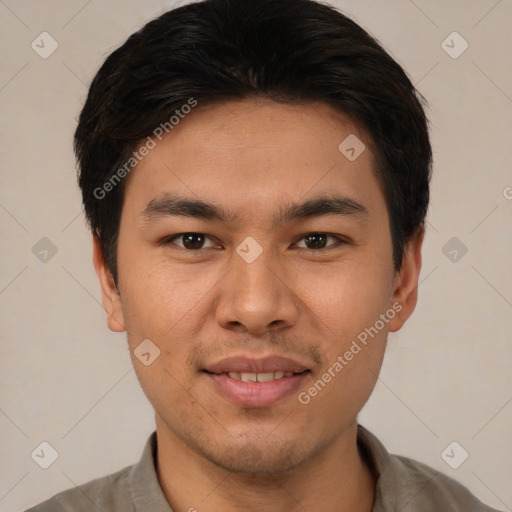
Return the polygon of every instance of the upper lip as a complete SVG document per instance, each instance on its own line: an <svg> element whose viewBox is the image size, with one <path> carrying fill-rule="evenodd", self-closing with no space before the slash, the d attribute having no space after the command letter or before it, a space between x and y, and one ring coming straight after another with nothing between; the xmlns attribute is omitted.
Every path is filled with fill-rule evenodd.
<svg viewBox="0 0 512 512"><path fill-rule="evenodd" d="M309 369L297 361L286 357L274 355L258 359L248 356L242 356L229 357L207 365L204 369L209 372L219 374L232 372L249 373L268 373L278 371L301 373Z"/></svg>

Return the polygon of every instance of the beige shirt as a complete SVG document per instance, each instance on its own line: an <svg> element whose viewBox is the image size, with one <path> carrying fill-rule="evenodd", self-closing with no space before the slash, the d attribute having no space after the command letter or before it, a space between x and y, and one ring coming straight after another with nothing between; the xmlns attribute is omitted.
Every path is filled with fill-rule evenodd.
<svg viewBox="0 0 512 512"><path fill-rule="evenodd" d="M372 512L499 512L482 503L463 486L451 478L423 464L405 457L390 455L380 441L366 429L358 425L358 446L377 478L375 502ZM115 473L62 492L25 512L173 512L164 495L158 481L155 465L157 445L156 431L152 433L147 441L140 461ZM192 507L195 500L191 499Z"/></svg>

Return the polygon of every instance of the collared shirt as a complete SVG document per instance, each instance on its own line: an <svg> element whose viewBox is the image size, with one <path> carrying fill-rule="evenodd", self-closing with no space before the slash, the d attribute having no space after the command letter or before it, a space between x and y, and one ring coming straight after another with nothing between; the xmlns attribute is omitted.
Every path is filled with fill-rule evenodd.
<svg viewBox="0 0 512 512"><path fill-rule="evenodd" d="M371 512L499 512L482 503L463 486L451 478L421 463L402 456L391 455L377 438L359 424L357 440L360 451L366 460L377 480L374 506ZM110 475L94 480L76 488L69 489L30 509L25 512L89 512L93 511L108 512L173 512L163 493L158 480L155 463L157 451L157 432L153 432L147 441L140 462Z"/></svg>

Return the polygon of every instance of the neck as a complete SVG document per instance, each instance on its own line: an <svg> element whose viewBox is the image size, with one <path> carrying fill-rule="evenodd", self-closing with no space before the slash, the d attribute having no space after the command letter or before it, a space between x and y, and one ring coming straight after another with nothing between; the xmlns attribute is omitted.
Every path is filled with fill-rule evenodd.
<svg viewBox="0 0 512 512"><path fill-rule="evenodd" d="M331 510L342 512L372 512L375 490L375 481L369 468L361 456L357 447L357 426L356 421L339 435L334 442L324 447L314 455L286 473L260 475L235 473L225 470L206 459L174 435L157 415L157 438L158 442L157 469L159 481L167 501L175 511L222 512L248 511L289 512Z"/></svg>

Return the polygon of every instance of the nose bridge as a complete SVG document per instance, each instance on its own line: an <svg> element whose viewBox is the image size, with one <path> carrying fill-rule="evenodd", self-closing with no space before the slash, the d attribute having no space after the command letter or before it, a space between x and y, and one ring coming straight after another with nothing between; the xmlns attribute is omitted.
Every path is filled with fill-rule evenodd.
<svg viewBox="0 0 512 512"><path fill-rule="evenodd" d="M226 277L216 312L218 322L225 328L243 327L249 331L260 332L280 326L293 324L297 320L298 312L291 284L286 283L285 270L279 258L279 254L268 244L260 243L250 237L240 244L232 259L232 270Z"/></svg>
<svg viewBox="0 0 512 512"><path fill-rule="evenodd" d="M264 247L251 239L246 242L241 243L237 250L237 257L233 257L234 273L238 283L242 286L238 286L238 292L243 292L247 291L253 293L254 291L274 295L276 291L276 285L273 281L278 274L277 267L280 264L269 243ZM261 286L268 284L272 286Z"/></svg>

